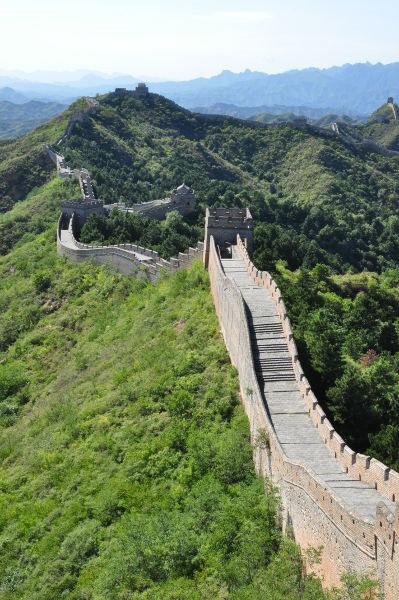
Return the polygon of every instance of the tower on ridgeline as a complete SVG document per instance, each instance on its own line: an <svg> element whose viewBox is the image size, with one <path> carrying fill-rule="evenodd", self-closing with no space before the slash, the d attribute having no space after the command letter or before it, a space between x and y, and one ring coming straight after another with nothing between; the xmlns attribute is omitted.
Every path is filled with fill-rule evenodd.
<svg viewBox="0 0 399 600"><path fill-rule="evenodd" d="M253 237L253 218L248 208L206 208L204 251L204 263L207 267L208 261L210 239L213 235L215 243L219 248L222 256L227 252L231 245L236 245L238 233L248 249L251 249Z"/></svg>
<svg viewBox="0 0 399 600"><path fill-rule="evenodd" d="M139 83L133 93L134 97L138 99L143 99L149 96L149 90L146 84L144 83Z"/></svg>
<svg viewBox="0 0 399 600"><path fill-rule="evenodd" d="M146 99L149 95L149 89L145 83L139 83L134 90L128 90L125 88L115 88L115 94L119 96L128 96L133 97L139 99Z"/></svg>

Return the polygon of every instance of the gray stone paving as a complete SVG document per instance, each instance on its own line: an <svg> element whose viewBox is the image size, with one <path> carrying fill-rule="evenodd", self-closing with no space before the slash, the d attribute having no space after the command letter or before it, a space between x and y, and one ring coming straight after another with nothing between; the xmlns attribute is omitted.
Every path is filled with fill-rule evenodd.
<svg viewBox="0 0 399 600"><path fill-rule="evenodd" d="M248 310L248 318L256 372L277 436L288 458L301 462L310 468L338 495L349 510L355 511L363 517L375 521L377 503L382 501L393 511L395 505L384 498L372 487L349 476L331 454L324 444L307 411L296 381L288 348L279 317L276 311L274 302L266 289L255 284L245 269L243 261L235 258L221 260L226 275L236 283L240 290Z"/></svg>

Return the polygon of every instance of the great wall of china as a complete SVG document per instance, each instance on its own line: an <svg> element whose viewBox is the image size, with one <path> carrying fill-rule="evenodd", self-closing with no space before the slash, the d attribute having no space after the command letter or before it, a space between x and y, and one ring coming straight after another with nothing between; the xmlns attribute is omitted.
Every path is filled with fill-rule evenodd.
<svg viewBox="0 0 399 600"><path fill-rule="evenodd" d="M83 200L63 204L57 235L58 252L78 262L90 258L101 263L109 263L123 274L144 276L154 282L160 274L185 267L195 258L202 258L209 273L212 294L222 333L233 364L238 370L242 401L249 420L255 465L258 473L278 486L281 499L283 527L291 533L304 551L310 547L320 549L320 563L313 568L328 586L339 585L341 575L347 571L366 573L379 579L385 600L397 600L399 596L399 557L398 553L399 527L399 474L372 458L355 452L349 448L330 423L312 391L300 364L289 319L278 286L267 272L258 271L247 254L252 242L253 220L248 210L219 208L206 210L204 243L175 259L164 261L155 252L133 244L97 247L79 243L74 234L74 224L81 210L84 218L92 211L102 209L102 203L83 194ZM55 161L59 170L67 168L57 157Z"/></svg>

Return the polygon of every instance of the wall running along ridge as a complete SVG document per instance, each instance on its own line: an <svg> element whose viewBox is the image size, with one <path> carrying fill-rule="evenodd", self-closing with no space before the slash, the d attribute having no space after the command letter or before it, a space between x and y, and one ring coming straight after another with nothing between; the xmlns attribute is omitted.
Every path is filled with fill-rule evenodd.
<svg viewBox="0 0 399 600"><path fill-rule="evenodd" d="M281 294L276 284L268 273L257 270L250 260L245 246L238 235L237 245L233 247L233 258L239 259L255 285L265 289L265 297L272 298L288 346L297 385L313 425L331 456L337 463L337 472L346 473L354 480L361 481L378 491L382 501L377 504L375 519L365 518L356 507L352 511L339 494L339 489L333 489L305 463L288 457L278 436L269 411L267 396L260 389L252 349L247 307L240 289L224 271L221 259L213 237L210 238L208 267L213 298L227 348L239 374L242 400L249 419L256 468L261 475L271 478L281 492L283 525L291 530L302 549L322 547L321 562L315 569L327 586L339 584L341 575L346 571L369 572L380 580L386 600L396 600L399 596L399 569L397 549L397 537L399 532L396 499L399 493L399 475L378 461L352 451L335 431L311 390L300 364L290 324Z"/></svg>
<svg viewBox="0 0 399 600"><path fill-rule="evenodd" d="M143 276L154 282L162 274L183 268L202 255L207 262L213 298L224 338L233 364L238 370L242 400L249 419L255 466L259 474L272 480L280 489L283 527L291 533L304 551L309 547L321 549L321 561L314 569L327 586L339 585L341 575L348 571L366 572L379 579L385 600L397 600L399 593L399 569L397 549L399 526L397 500L399 492L399 474L374 459L352 451L331 425L313 393L301 367L289 320L280 291L269 274L257 270L248 257L247 246L251 239L251 215L247 212L233 209L217 210L217 218L208 210L205 242L169 261L162 260L155 252L133 244L122 244L117 246L95 247L80 243L74 236L74 216L61 215L57 235L58 252L78 262L90 258L102 264L109 264L125 275ZM274 344L278 336L282 355L290 358L268 358L264 367L272 386L261 389L268 377L259 376L259 356L254 355L254 322L264 314L272 318L273 340L261 340ZM304 407L300 416L309 423L288 432L291 440L284 439L288 431L278 427L279 416L296 418L295 411L290 409L290 396L296 393ZM317 472L311 466L312 461L295 451L296 446L309 444L312 454L328 467L329 479L322 470ZM234 229L247 236L245 245L238 234L232 249L232 259L222 259L215 238L220 242L222 251L226 251L226 235L231 235ZM276 413L272 389L276 379L281 379L288 392L281 404L281 413ZM252 289L256 291L256 303L250 306L248 296ZM287 455L287 441L290 441L291 455ZM348 488L354 489L348 501ZM233 277L239 277L240 286Z"/></svg>
<svg viewBox="0 0 399 600"><path fill-rule="evenodd" d="M250 260L247 251L252 235L252 218L249 212L241 209L207 209L205 241L166 262L155 252L133 244L95 247L80 243L74 235L75 224L92 211L105 210L93 196L89 173L84 170L71 171L60 154L46 147L61 177L78 177L84 201L66 204L57 228L57 249L60 254L78 262L89 259L101 264L109 264L123 274L144 277L154 282L164 272L173 272L190 264L193 259L202 257L208 268L212 293L223 336L233 364L238 370L242 400L249 419L255 466L259 474L270 479L278 486L281 497L283 527L292 533L303 550L310 547L321 549L321 561L314 569L323 579L326 586L339 585L341 575L348 571L367 572L379 579L385 600L397 600L399 596L399 562L397 549L399 530L399 474L374 459L352 451L331 425L313 393L301 367L289 320L280 291L269 274L257 270ZM276 382L279 376L289 393L297 397L304 411L290 414L290 408L281 403L282 417L300 414L307 425L291 431L278 426L278 413L272 408L275 400L265 384L266 379ZM278 331L280 359L274 353L263 359L259 344L264 339L256 331L255 320L261 318L263 305L273 331ZM312 468L312 461L295 451L295 447L314 444L315 454L324 455L323 462L335 465L332 480ZM231 242L232 259L221 258L220 251L225 255ZM291 437L291 454L287 453L287 440L284 435ZM251 289L256 290L256 299L249 302ZM69 134L74 125L73 118L64 137ZM368 501L362 501L362 492L368 492ZM353 488L353 495L347 496L348 488ZM262 368L259 376L259 360Z"/></svg>

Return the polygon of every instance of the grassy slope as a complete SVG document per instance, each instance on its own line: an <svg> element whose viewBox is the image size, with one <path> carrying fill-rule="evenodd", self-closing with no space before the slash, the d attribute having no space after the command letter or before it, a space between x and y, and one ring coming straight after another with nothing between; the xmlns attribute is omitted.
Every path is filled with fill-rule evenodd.
<svg viewBox="0 0 399 600"><path fill-rule="evenodd" d="M38 187L50 180L54 172L54 166L44 149L44 144L53 144L62 136L65 130L70 116L75 108L70 108L50 121L24 136L15 140L0 141L0 213L10 209L16 202L24 199L33 189Z"/></svg>
<svg viewBox="0 0 399 600"><path fill-rule="evenodd" d="M63 182L57 178L52 178L42 186L31 191L25 200L16 203L12 209L4 213L0 213L0 255L7 254L13 246L21 240L34 239L35 235L44 231L51 224L55 227L56 221L58 217L62 200L79 198L80 194L79 186L75 180Z"/></svg>
<svg viewBox="0 0 399 600"><path fill-rule="evenodd" d="M195 598L323 598L316 580L301 580L301 567L296 548L282 541L275 522L275 500L271 491L265 496L260 482L254 477L247 422L239 405L237 380L218 330L205 272L200 264L153 287L88 264L76 265L56 257L53 226L30 240L21 240L7 256L0 258L1 335L0 374L1 417L0 452L2 463L0 479L0 599L66 599Z"/></svg>

